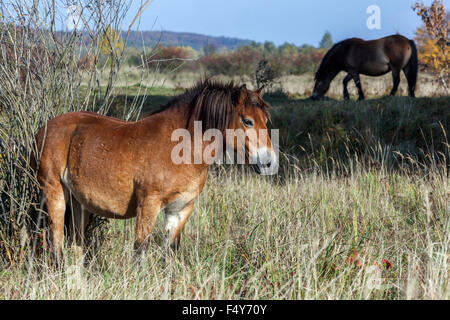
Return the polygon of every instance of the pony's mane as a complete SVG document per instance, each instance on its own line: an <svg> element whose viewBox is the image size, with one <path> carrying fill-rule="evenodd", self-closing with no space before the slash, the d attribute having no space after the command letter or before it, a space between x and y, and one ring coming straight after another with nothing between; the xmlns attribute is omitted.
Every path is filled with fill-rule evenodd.
<svg viewBox="0 0 450 320"><path fill-rule="evenodd" d="M346 51L351 44L353 39L354 38L350 39L347 39L337 43L333 45L333 46L326 54L322 60L322 61L315 75L315 80L317 80L322 77L329 72L329 70L336 66L338 64L337 63L336 59L333 59L335 55L336 54L342 50Z"/></svg>
<svg viewBox="0 0 450 320"><path fill-rule="evenodd" d="M238 86L233 82L224 83L207 79L199 82L195 85L156 110L150 113L149 116L171 109L182 107L187 107L186 127L192 118L196 121L202 121L203 130L214 128L222 131L229 127L234 117L235 109L239 103L242 87ZM267 104L256 105L260 108L268 115ZM251 101L245 101L246 105Z"/></svg>

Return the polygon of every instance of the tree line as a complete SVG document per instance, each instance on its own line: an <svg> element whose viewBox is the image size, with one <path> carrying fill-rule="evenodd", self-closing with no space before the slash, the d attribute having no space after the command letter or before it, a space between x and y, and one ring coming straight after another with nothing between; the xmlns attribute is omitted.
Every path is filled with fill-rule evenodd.
<svg viewBox="0 0 450 320"><path fill-rule="evenodd" d="M259 43L254 42L250 44L241 46L235 50L219 49L208 43L200 50L195 50L191 47L167 46L156 46L146 51L139 51L134 48L128 48L123 59L128 66L156 68L161 72L179 72L183 71L202 72L210 75L249 76L254 75L259 62L263 60L267 61L269 66L276 77L284 75L297 75L309 72L314 72L320 63L328 48L323 46L318 48L308 45L298 46L294 44L286 43L278 47L271 42Z"/></svg>

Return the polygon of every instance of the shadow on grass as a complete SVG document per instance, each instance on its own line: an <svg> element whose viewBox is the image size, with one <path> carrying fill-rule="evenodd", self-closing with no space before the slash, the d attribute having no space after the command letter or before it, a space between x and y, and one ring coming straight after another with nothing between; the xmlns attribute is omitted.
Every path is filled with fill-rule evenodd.
<svg viewBox="0 0 450 320"><path fill-rule="evenodd" d="M281 91L265 93L264 98L272 107L269 129L279 129L279 140L280 150L289 157L295 158L296 165L303 169L313 166L334 168L338 164L347 164L355 160L378 164L391 168L395 167L407 160L423 166L427 163L450 163L448 137L450 125L450 97L426 98L413 98L402 96L388 96L372 98L362 101L329 99L318 101L302 96L289 96ZM137 97L136 102L142 105L141 117L169 102L180 90L163 89L165 91L150 95ZM110 115L118 117L124 113L124 108L132 103L135 97L122 95L116 98L111 109Z"/></svg>

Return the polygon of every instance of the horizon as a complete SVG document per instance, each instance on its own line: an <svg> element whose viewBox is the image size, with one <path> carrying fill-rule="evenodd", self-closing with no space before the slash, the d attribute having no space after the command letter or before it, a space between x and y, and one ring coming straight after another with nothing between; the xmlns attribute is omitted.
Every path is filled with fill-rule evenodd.
<svg viewBox="0 0 450 320"><path fill-rule="evenodd" d="M294 44L298 46L307 45L318 47L323 35L328 31L331 35L334 43L353 37L357 37L367 40L375 39L398 33L411 39L416 37L417 28L423 25L421 18L411 9L416 0L391 1L387 0L349 0L339 3L339 7L335 7L335 1L331 0L316 1L312 0L296 1L288 0L247 0L241 4L239 0L218 1L204 0L192 0L188 2L179 0L152 0L149 6L132 27L133 31L175 32L253 41L257 43L271 42L278 46L287 43ZM58 24L57 31L71 31L79 20L80 10L77 5L62 1L57 1L58 11L57 16ZM129 0L122 5L128 8L121 25L117 29L127 30L144 0ZM450 5L450 0L442 0L447 12ZM434 0L424 0L428 7Z"/></svg>
<svg viewBox="0 0 450 320"><path fill-rule="evenodd" d="M237 0L230 0L225 3L217 2L212 5L210 0L193 0L188 3L177 0L154 0L136 23L132 31L156 31L189 33L217 37L235 38L263 43L267 41L272 42L277 46L287 43L292 43L298 46L305 45L318 46L325 32L329 31L335 43L347 38L358 37L368 40L379 38L392 34L399 33L409 38L414 38L417 28L422 25L422 21L411 8L415 0L394 2L386 0L349 0L339 4L338 8L332 6L333 0L293 2L289 0L280 0L276 2L269 0L258 1L251 0L241 3ZM377 5L380 10L380 29L369 29L366 22L372 14L367 12L370 5ZM124 22L125 26L129 24L140 6L141 1L133 1ZM322 9L321 14L302 15L300 19L292 19L299 17L296 12L317 12ZM450 0L442 1L447 9L450 5ZM425 0L425 4L430 5L433 0ZM263 23L271 20L271 24Z"/></svg>

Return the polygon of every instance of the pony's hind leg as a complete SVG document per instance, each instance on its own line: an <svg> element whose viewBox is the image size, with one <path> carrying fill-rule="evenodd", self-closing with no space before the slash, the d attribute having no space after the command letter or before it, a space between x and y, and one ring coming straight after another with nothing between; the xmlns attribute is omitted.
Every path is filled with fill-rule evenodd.
<svg viewBox="0 0 450 320"><path fill-rule="evenodd" d="M391 91L390 95L393 96L397 93L400 81L400 71L395 69L392 70L393 82L393 87Z"/></svg>
<svg viewBox="0 0 450 320"><path fill-rule="evenodd" d="M84 209L84 208L79 202L72 198L72 210L71 214L72 236L71 242L73 242L75 246L75 251L77 263L78 264L82 265L84 260L84 253L83 253L85 245L85 232L87 224L88 224L91 213Z"/></svg>
<svg viewBox="0 0 450 320"><path fill-rule="evenodd" d="M343 81L343 90L344 100L348 100L350 99L348 90L347 86L349 81L352 79L352 75L348 74L347 75Z"/></svg>
<svg viewBox="0 0 450 320"><path fill-rule="evenodd" d="M411 68L409 64L403 69L403 71L408 82L408 86L409 96L414 98L415 97L416 81L417 83L416 77Z"/></svg>
<svg viewBox="0 0 450 320"><path fill-rule="evenodd" d="M64 240L64 218L67 200L67 193L61 183L57 183L53 185L47 185L45 189L44 193L46 200L48 212L50 229L50 233L51 247L53 251L53 255L56 257L56 261L59 266L62 261L63 254Z"/></svg>

